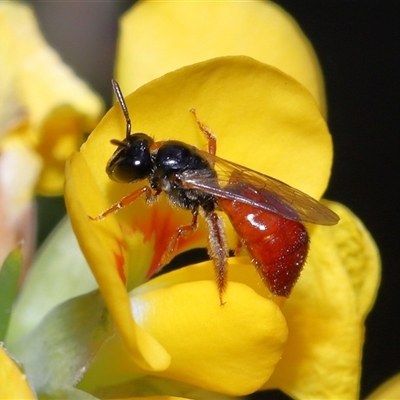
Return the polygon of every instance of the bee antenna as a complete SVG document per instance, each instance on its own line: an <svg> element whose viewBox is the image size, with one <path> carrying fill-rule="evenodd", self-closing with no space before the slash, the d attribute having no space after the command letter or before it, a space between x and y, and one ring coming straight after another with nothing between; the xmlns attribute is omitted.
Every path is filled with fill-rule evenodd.
<svg viewBox="0 0 400 400"><path fill-rule="evenodd" d="M128 110L119 85L116 80L112 79L111 81L114 93L120 105L126 120L126 135L127 139L130 136L131 132L131 122Z"/></svg>

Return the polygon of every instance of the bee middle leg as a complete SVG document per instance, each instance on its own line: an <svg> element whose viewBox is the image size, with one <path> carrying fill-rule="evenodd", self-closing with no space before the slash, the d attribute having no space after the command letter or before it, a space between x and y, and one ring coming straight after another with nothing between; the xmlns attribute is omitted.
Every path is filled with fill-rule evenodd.
<svg viewBox="0 0 400 400"><path fill-rule="evenodd" d="M192 220L191 224L179 227L169 241L168 245L166 249L161 258L160 264L160 268L168 264L173 258L176 254L177 249L179 242L182 238L185 239L190 237L194 233L197 228L198 224L198 210L194 210L192 213Z"/></svg>

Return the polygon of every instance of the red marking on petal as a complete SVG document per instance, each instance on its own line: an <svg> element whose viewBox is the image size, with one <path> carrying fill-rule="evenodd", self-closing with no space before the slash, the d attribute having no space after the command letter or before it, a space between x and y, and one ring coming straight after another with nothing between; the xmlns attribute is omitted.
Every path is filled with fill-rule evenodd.
<svg viewBox="0 0 400 400"><path fill-rule="evenodd" d="M123 254L124 243L118 242L119 250L119 252L115 252L114 255L115 260L115 264L118 274L125 285L126 285L127 280L126 278L124 266L125 266L125 258Z"/></svg>
<svg viewBox="0 0 400 400"><path fill-rule="evenodd" d="M146 277L149 278L161 269L165 265L160 265L162 259L172 237L178 228L183 225L189 225L191 221L191 214L187 211L188 220L182 223L176 210L164 207L155 206L152 207L147 219L136 222L134 229L138 229L144 234L144 241L150 241L154 236L154 253ZM187 248L194 242L204 233L197 231L187 239L183 239L178 242L176 254L183 252Z"/></svg>

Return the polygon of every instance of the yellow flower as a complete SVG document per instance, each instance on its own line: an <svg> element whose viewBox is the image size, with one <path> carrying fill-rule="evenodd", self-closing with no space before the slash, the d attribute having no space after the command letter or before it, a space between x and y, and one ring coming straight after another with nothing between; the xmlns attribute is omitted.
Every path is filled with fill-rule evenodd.
<svg viewBox="0 0 400 400"><path fill-rule="evenodd" d="M25 267L29 266L35 246L35 209L32 199L36 192L47 195L58 195L62 193L65 161L72 151L77 149L83 141L83 135L91 130L98 121L102 108L101 100L64 65L57 54L47 44L42 37L31 9L22 3L2 1L0 5L0 75L1 79L0 92L0 217L2 221L0 232L2 240L0 247L0 265L11 250L23 239L24 261Z"/></svg>
<svg viewBox="0 0 400 400"><path fill-rule="evenodd" d="M125 132L125 121L119 106L110 110L78 153L73 155L67 167L66 200L73 227L118 330L118 335L105 344L95 358L80 387L96 394L109 385L123 386L144 374L172 380L231 395L242 395L259 389L272 377L265 387L278 387L292 395L337 394L356 395L358 389L363 320L375 294L377 277L377 255L373 244L360 224L342 206L331 205L344 220L336 227L310 226L311 246L309 260L291 299L285 304L278 298L271 298L266 288L260 286L260 281L247 258L231 259L226 304L220 307L210 262L185 268L144 283L156 270L169 239L177 227L190 223L190 214L182 210L172 209L162 199L150 207L142 199L101 221L88 220L145 183L123 185L110 181L103 169L114 149L109 139L123 139ZM135 131L145 132L159 140L178 139L206 149L206 142L189 111L193 107L218 137L218 155L274 176L318 198L323 194L329 178L332 155L331 139L317 106L308 92L293 79L273 68L246 57L225 57L186 67L143 86L126 99ZM179 251L206 246L206 229L202 224L194 235L179 247ZM339 359L343 356L344 371L349 375L347 384L335 378L333 386L327 380L337 369L334 361ZM328 371L322 370L318 386L309 368L323 366L327 358L333 367ZM367 259L375 279L369 285L359 279ZM354 246L359 257L350 265L347 252ZM345 329L348 334L336 343L337 332ZM226 221L228 236L233 237L232 226ZM308 329L315 329L315 338L307 335ZM289 339L286 344L286 322L289 327ZM336 334L332 337L326 329L327 325ZM367 250L373 257L364 259ZM111 361L115 357L124 362ZM332 351L325 351L330 344Z"/></svg>
<svg viewBox="0 0 400 400"><path fill-rule="evenodd" d="M84 134L90 131L98 121L102 110L101 100L80 80L75 76L70 68L63 64L57 53L47 45L40 32L31 9L23 3L5 1L0 3L0 34L2 38L0 46L0 71L2 83L0 90L0 122L1 148L21 149L20 156L24 156L26 152L30 152L35 161L32 165L32 182L24 196L30 198L34 189L45 195L61 195L64 179L64 166L66 158L84 141Z"/></svg>

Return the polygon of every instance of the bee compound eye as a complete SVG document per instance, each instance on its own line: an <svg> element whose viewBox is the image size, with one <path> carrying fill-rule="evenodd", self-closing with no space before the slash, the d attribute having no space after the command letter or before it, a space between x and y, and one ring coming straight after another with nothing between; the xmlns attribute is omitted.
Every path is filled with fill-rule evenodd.
<svg viewBox="0 0 400 400"><path fill-rule="evenodd" d="M142 180L148 177L152 169L152 161L149 148L153 141L151 138L144 134L137 133L130 136L118 144L118 147L109 161L106 168L107 173L112 180L123 183L129 183Z"/></svg>

